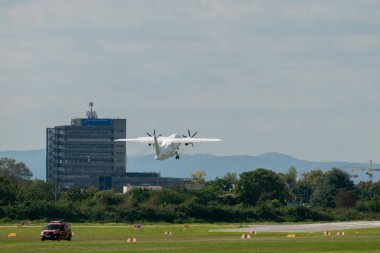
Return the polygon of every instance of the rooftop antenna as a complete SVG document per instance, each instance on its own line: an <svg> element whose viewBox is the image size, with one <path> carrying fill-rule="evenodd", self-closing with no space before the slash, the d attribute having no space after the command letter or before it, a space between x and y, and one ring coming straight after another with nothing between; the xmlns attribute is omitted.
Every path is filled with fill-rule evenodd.
<svg viewBox="0 0 380 253"><path fill-rule="evenodd" d="M91 110L87 111L86 115L88 118L89 119L95 119L97 118L97 114L96 111L93 111L94 102L91 102L89 103L90 109Z"/></svg>

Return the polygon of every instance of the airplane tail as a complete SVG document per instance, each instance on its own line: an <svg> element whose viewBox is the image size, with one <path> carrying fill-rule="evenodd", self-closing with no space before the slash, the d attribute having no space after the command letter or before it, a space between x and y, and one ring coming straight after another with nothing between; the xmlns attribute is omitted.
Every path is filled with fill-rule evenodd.
<svg viewBox="0 0 380 253"><path fill-rule="evenodd" d="M160 154L160 148L157 140L157 136L154 135L154 144L156 155L157 158Z"/></svg>

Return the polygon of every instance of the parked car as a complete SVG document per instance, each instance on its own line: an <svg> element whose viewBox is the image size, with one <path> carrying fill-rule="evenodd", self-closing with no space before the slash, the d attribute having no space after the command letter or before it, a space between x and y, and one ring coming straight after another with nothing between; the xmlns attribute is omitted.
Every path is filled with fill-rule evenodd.
<svg viewBox="0 0 380 253"><path fill-rule="evenodd" d="M70 224L62 221L53 221L45 225L45 226L41 232L41 239L42 241L49 240L58 240L64 239L70 241L72 237L72 233L71 229Z"/></svg>

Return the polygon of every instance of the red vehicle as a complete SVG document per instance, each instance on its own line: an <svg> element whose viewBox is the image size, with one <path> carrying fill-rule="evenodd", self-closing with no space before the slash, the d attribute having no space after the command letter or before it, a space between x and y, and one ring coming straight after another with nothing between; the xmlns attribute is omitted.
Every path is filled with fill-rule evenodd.
<svg viewBox="0 0 380 253"><path fill-rule="evenodd" d="M45 226L41 232L41 241L50 240L58 240L64 239L70 241L72 237L72 233L71 229L70 224L65 222L59 221L52 221Z"/></svg>

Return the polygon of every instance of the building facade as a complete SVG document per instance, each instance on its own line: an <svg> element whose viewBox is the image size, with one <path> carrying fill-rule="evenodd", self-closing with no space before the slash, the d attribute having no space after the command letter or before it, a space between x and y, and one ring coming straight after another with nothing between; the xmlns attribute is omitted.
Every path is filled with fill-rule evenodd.
<svg viewBox="0 0 380 253"><path fill-rule="evenodd" d="M126 146L125 142L114 142L115 139L122 138L126 138L126 119L110 119L106 118L98 119L90 104L92 110L87 113L88 118L76 118L71 120L71 125L56 126L53 128L47 128L46 133L46 175L47 181L55 184L57 190L64 190L74 186L83 189L94 187L98 189L113 189L116 191L121 192L125 184L126 162Z"/></svg>
<svg viewBox="0 0 380 253"><path fill-rule="evenodd" d="M161 174L156 172L127 172L126 175L125 182L127 185L134 186L159 186L163 188L172 188L179 187L186 182L190 180L191 179L183 178L161 177Z"/></svg>

